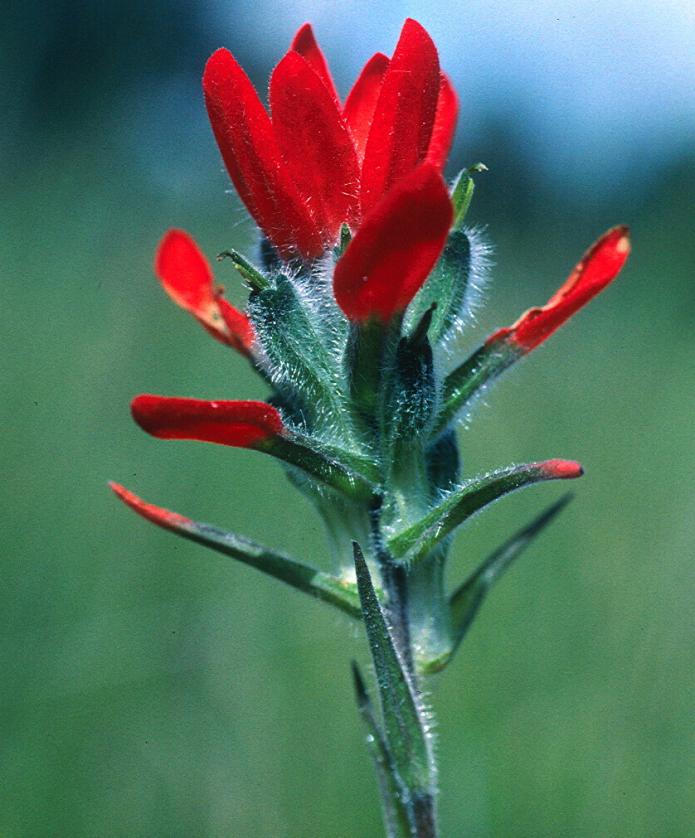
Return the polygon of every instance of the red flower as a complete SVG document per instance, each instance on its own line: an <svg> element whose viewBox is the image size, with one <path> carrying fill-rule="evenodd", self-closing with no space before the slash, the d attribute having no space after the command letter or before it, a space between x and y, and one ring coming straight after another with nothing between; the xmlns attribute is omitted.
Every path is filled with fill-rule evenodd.
<svg viewBox="0 0 695 838"><path fill-rule="evenodd" d="M487 345L503 342L525 353L537 347L574 314L607 286L618 275L630 254L629 229L625 226L617 226L608 231L588 250L561 287L544 306L529 309L511 326L500 329L487 339Z"/></svg>
<svg viewBox="0 0 695 838"><path fill-rule="evenodd" d="M232 346L243 354L249 354L254 338L253 328L248 318L224 299L219 290L214 287L214 279L210 266L192 238L182 230L170 230L161 241L155 259L155 272L166 292L177 304L192 314L217 339Z"/></svg>
<svg viewBox="0 0 695 838"><path fill-rule="evenodd" d="M360 215L370 213L396 184L427 160L440 169L444 164L454 133L457 109L456 97L447 79L441 74L436 49L426 31L415 21L407 19L391 61L379 53L370 59L342 108L325 60L307 23L299 30L287 55L274 70L270 85L271 119L243 70L228 51L221 48L211 56L205 69L203 87L210 119L225 165L243 203L283 258L319 256L336 243L342 222L347 222L354 231L360 224Z"/></svg>
<svg viewBox="0 0 695 838"><path fill-rule="evenodd" d="M146 394L137 396L131 403L132 418L149 434L162 439L183 439L203 441L237 447L262 448L263 444L283 435L285 428L279 413L274 407L263 402L253 401L211 401L187 398L166 397Z"/></svg>

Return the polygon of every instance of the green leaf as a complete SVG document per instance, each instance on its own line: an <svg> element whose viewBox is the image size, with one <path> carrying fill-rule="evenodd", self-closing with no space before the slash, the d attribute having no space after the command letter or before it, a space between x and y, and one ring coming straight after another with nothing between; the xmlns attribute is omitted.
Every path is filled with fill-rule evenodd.
<svg viewBox="0 0 695 838"><path fill-rule="evenodd" d="M487 166L482 163L477 163L467 169L461 171L454 182L451 192L451 198L454 209L454 228L458 228L463 224L472 200L475 187L473 174L487 171Z"/></svg>
<svg viewBox="0 0 695 838"><path fill-rule="evenodd" d="M415 561L427 555L462 523L476 512L504 495L528 485L546 480L576 477L581 476L581 469L577 464L575 472L549 467L547 461L504 468L469 482L448 496L417 523L390 539L388 546L393 558Z"/></svg>
<svg viewBox="0 0 695 838"><path fill-rule="evenodd" d="M549 507L528 525L516 533L488 557L466 581L451 595L450 602L453 629L454 651L459 646L488 594L495 583L533 540L543 531L572 498L572 494L567 494Z"/></svg>
<svg viewBox="0 0 695 838"><path fill-rule="evenodd" d="M408 816L401 803L401 791L396 780L392 756L379 725L373 706L357 663L353 660L351 666L358 710L367 731L367 744L374 764L381 797L387 838L409 838L410 834Z"/></svg>
<svg viewBox="0 0 695 838"><path fill-rule="evenodd" d="M374 588L366 561L358 544L354 542L354 557L358 588L367 635L375 668L381 702L385 736L393 761L394 774L398 779L402 794L410 796L412 803L414 794L431 792L431 756L423 719L414 696L409 674L398 652Z"/></svg>
<svg viewBox="0 0 695 838"><path fill-rule="evenodd" d="M454 230L449 236L446 247L432 272L408 308L405 323L406 332L413 330L429 308L436 302L436 309L433 313L429 336L433 345L444 339L455 329L461 314L465 309L466 296L470 289L470 283L472 262L470 237L464 230Z"/></svg>
<svg viewBox="0 0 695 838"><path fill-rule="evenodd" d="M441 408L434 427L433 435L434 439L444 430L460 409L487 386L522 355L506 342L500 344L484 344L465 361L445 378L442 391Z"/></svg>
<svg viewBox="0 0 695 838"><path fill-rule="evenodd" d="M269 279L257 268L241 254L233 249L229 249L218 254L217 259L219 261L229 258L238 272L251 288L255 290L260 291L271 286Z"/></svg>

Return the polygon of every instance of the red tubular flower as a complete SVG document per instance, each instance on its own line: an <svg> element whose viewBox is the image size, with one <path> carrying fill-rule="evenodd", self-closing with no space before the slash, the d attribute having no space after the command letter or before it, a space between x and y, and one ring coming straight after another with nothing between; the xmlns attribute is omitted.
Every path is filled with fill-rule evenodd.
<svg viewBox="0 0 695 838"><path fill-rule="evenodd" d="M195 440L226 445L234 447L257 448L284 434L285 428L279 413L273 406L257 401L215 401L159 396L146 394L137 396L131 403L132 416L144 431L158 438Z"/></svg>
<svg viewBox="0 0 695 838"><path fill-rule="evenodd" d="M498 330L486 340L487 345L503 341L525 353L537 347L604 288L617 276L625 263L630 252L629 229L625 226L617 226L605 233L585 254L562 286L544 306L529 309L511 326Z"/></svg>
<svg viewBox="0 0 695 838"><path fill-rule="evenodd" d="M334 95L330 92L325 83L300 54L290 51L279 63L271 76L269 96L271 105L273 126L286 167L322 234L324 246L328 248L335 242L342 223L347 221L352 227L358 222L359 202L359 172L357 154L351 137Z"/></svg>
<svg viewBox="0 0 695 838"><path fill-rule="evenodd" d="M341 107L327 64L309 24L302 26L293 39L290 50L273 72L270 87L271 119L243 70L227 50L217 50L209 60L203 78L205 99L212 127L226 167L242 201L282 258L317 258L336 244L343 221L355 231L359 226L361 213L373 209L389 190L425 160L442 169L452 140L457 110L456 97L447 79L440 72L436 48L422 26L409 18L404 26L392 60L379 53L370 59L348 97L345 107Z"/></svg>
<svg viewBox="0 0 695 838"><path fill-rule="evenodd" d="M192 238L185 231L173 229L166 233L159 246L155 258L155 273L161 282L164 289L174 302L192 314L215 337L222 342L230 345L244 354L249 354L254 340L253 328L247 316L227 302L215 288L213 274L209 264Z"/></svg>
<svg viewBox="0 0 695 838"><path fill-rule="evenodd" d="M135 494L116 482L110 481L109 486L119 499L144 518L166 529L177 530L193 524L192 520L186 517L168 510L146 502Z"/></svg>
<svg viewBox="0 0 695 838"><path fill-rule="evenodd" d="M334 292L337 302L350 320L360 322L375 316L385 323L395 314L404 310L427 277L444 247L452 221L453 211L447 188L437 169L429 164L423 164L398 182L365 219L336 266L334 277Z"/></svg>
<svg viewBox="0 0 695 838"><path fill-rule="evenodd" d="M398 44L384 76L365 150L362 174L362 208L365 215L396 182L425 160L432 135L440 89L440 69L436 48L424 28L414 20L408 19L404 24Z"/></svg>

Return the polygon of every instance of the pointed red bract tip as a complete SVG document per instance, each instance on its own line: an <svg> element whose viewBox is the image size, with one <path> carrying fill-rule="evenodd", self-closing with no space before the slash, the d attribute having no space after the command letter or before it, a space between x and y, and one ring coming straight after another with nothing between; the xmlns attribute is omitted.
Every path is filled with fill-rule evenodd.
<svg viewBox="0 0 695 838"><path fill-rule="evenodd" d="M144 518L166 529L175 530L193 524L192 520L176 513L146 502L120 484L110 481L108 485L118 498Z"/></svg>
<svg viewBox="0 0 695 838"><path fill-rule="evenodd" d="M440 87L434 124L427 154L427 161L441 169L444 169L454 138L458 113L458 98L450 80L445 74L440 73Z"/></svg>
<svg viewBox="0 0 695 838"><path fill-rule="evenodd" d="M326 59L317 42L311 24L307 22L301 26L293 38L290 49L304 58L321 79L335 101L340 102Z"/></svg>
<svg viewBox="0 0 695 838"><path fill-rule="evenodd" d="M343 112L346 121L349 128L360 160L363 158L368 136L384 77L389 64L389 58L381 53L376 53L367 63L352 88L346 100Z"/></svg>
<svg viewBox="0 0 695 838"><path fill-rule="evenodd" d="M429 164L423 164L398 182L366 218L337 264L334 275L334 294L339 305L350 320L360 322L375 317L386 323L395 314L404 310L424 282L437 260L445 244L452 221L453 211L447 188L438 170Z"/></svg>
<svg viewBox="0 0 695 838"><path fill-rule="evenodd" d="M256 447L283 434L285 428L278 411L270 405L260 401L213 401L142 394L136 397L131 404L131 412L138 425L149 434L162 439L183 439L203 441L237 447Z"/></svg>
<svg viewBox="0 0 695 838"><path fill-rule="evenodd" d="M400 179L425 160L431 140L440 88L440 71L437 50L426 30L414 20L407 18L392 58L384 76L365 149L362 176L362 207L364 215L370 211L387 191Z"/></svg>
<svg viewBox="0 0 695 838"><path fill-rule="evenodd" d="M322 243L316 227L281 161L281 156L269 117L248 77L227 49L219 49L208 59L203 76L203 87L206 105L213 130L226 167L237 191L250 213L283 258L289 259L299 254L309 258L319 256L323 252Z"/></svg>
<svg viewBox="0 0 695 838"><path fill-rule="evenodd" d="M552 479L575 479L580 477L584 474L584 470L579 462L559 459L552 459L539 464L545 475Z"/></svg>
<svg viewBox="0 0 695 838"><path fill-rule="evenodd" d="M353 228L359 222L359 167L355 147L337 103L310 64L298 52L289 52L279 63L271 75L269 94L272 112L272 123L285 166L321 234L326 250L335 244L342 222L348 222Z"/></svg>
<svg viewBox="0 0 695 838"><path fill-rule="evenodd" d="M230 345L244 354L248 354L254 341L254 332L248 317L228 303L214 287L214 277L209 264L191 236L181 230L174 229L167 232L160 243L155 258L155 273L169 297L182 308L193 314L212 335L222 342Z"/></svg>
<svg viewBox="0 0 695 838"><path fill-rule="evenodd" d="M625 264L630 252L629 229L624 225L613 228L606 233L588 250L561 287L544 306L528 309L513 326L498 330L487 339L488 344L503 341L518 348L523 353L530 351L542 343L580 309L612 282Z"/></svg>

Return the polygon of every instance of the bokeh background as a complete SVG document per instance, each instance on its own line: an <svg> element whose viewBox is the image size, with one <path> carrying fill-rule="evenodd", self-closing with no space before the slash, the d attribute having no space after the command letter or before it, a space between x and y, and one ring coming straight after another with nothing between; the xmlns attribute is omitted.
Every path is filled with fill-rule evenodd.
<svg viewBox="0 0 695 838"><path fill-rule="evenodd" d="M617 222L633 228L634 256L619 282L498 385L462 437L468 471L549 456L577 457L587 472L569 509L498 585L455 663L432 683L440 756L443 836L691 836L695 808L693 706L695 682L695 428L693 424L695 288L695 11L685 0L535 2L471 0L467 3L202 0L198 3L122 0L26 0L4 9L0 48L0 268L2 295L2 501L0 832L4 837L379 836L378 801L350 689L349 659L365 660L365 641L347 621L277 583L148 525L114 501L105 480L117 479L155 503L228 527L325 567L322 525L272 462L249 452L149 439L129 420L128 399L140 391L207 397L264 398L245 364L169 303L151 275L152 253L164 229L187 227L211 255L226 247L253 248L254 231L230 191L204 113L198 82L205 59L220 44L232 48L261 88L298 25L311 18L343 92L373 50L392 51L404 16L416 16L431 30L463 102L451 169L484 160L471 216L495 244L494 280L478 323L462 341L462 352L531 304L544 302L593 238ZM458 535L451 570L453 585L488 551L563 490L549 484L505 500ZM240 304L244 290L224 263L217 274Z"/></svg>

